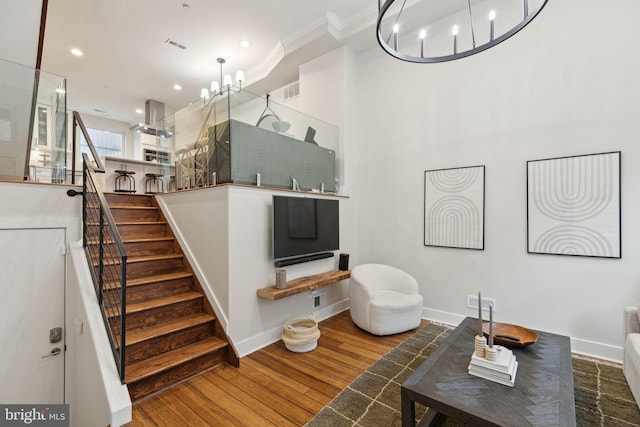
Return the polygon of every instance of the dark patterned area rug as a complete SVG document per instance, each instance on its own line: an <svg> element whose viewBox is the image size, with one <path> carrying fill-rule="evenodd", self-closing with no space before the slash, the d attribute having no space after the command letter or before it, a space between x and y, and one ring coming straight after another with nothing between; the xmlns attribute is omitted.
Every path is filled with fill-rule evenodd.
<svg viewBox="0 0 640 427"><path fill-rule="evenodd" d="M400 386L433 351L451 331L449 327L431 323L392 350L356 379L308 423L306 427L382 427L401 426L400 401ZM572 358L576 409L576 424L581 427L602 426L640 426L640 412L619 366L601 361L575 356ZM426 408L416 403L416 414L418 421L424 415ZM462 426L466 425L453 420L447 419L443 425L447 427Z"/></svg>

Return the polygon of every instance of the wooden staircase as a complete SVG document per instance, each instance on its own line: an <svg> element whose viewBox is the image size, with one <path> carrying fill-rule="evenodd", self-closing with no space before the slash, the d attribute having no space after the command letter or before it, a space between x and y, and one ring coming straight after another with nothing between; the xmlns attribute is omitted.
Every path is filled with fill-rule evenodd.
<svg viewBox="0 0 640 427"><path fill-rule="evenodd" d="M161 211L152 196L116 193L105 193L106 198L127 252L127 276L125 378L132 400L136 401L223 363L239 366L239 358L235 350L217 321L214 313ZM111 285L107 292L121 292L119 285Z"/></svg>

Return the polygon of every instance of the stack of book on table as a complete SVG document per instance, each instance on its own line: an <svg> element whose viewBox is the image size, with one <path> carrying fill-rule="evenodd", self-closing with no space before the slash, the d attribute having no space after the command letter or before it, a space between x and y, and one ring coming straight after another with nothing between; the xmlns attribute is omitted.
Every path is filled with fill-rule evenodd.
<svg viewBox="0 0 640 427"><path fill-rule="evenodd" d="M490 361L484 357L480 357L473 353L468 369L469 374L496 382L502 384L513 387L515 380L518 364L512 351L508 348L497 345L493 347L497 350L497 359L494 361Z"/></svg>

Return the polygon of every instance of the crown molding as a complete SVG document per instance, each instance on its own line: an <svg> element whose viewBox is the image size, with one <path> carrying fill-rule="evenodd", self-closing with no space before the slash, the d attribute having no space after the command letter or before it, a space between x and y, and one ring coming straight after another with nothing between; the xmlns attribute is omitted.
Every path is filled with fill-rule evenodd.
<svg viewBox="0 0 640 427"><path fill-rule="evenodd" d="M331 46L335 48L348 43L348 39L369 31L371 32L371 45L375 44L374 30L377 17L377 6L372 2L372 7L361 10L346 19L342 19L336 14L329 11L321 18L278 41L264 60L256 66L246 72L252 78L247 82L247 86L267 78L287 56L300 52L308 48L316 48L320 46ZM319 57L327 51L318 51Z"/></svg>
<svg viewBox="0 0 640 427"><path fill-rule="evenodd" d="M268 55L260 64L250 70L250 74L252 78L248 85L266 78L278 65L286 56L304 48L320 38L328 34L335 38L334 34L336 34L335 26L333 21L335 18L326 16L304 27L292 34L277 42Z"/></svg>

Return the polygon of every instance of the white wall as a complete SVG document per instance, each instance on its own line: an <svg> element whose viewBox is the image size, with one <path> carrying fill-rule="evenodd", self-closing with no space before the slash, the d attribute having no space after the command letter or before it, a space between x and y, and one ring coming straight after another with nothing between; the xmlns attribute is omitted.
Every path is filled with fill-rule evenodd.
<svg viewBox="0 0 640 427"><path fill-rule="evenodd" d="M0 229L20 229L61 228L65 229L66 245L76 243L75 251L80 253L85 269L84 274L78 274L77 255L75 263L71 256L67 256L65 272L65 342L67 349L65 356L65 402L70 404L71 412L71 425L80 426L88 425L86 420L91 420L94 425L99 425L98 420L102 419L104 424L121 425L130 420L131 414L130 400L125 386L121 386L117 380L106 384L107 389L98 389L92 375L97 375L96 349L102 348L101 356L115 368L102 319L96 324L95 317L100 315L94 294L95 307L88 306L80 296L82 288L92 290L92 285L83 251L77 242L81 240L82 208L82 197L68 197L65 192L72 187L80 191L79 187L55 185L23 183L0 183L0 198L6 202L0 204ZM81 335L75 327L77 319L82 321L85 328ZM25 259L24 262L32 262L35 266L36 260ZM93 314L94 325L88 324ZM108 399L111 407L105 406ZM114 398L114 393L120 394Z"/></svg>
<svg viewBox="0 0 640 427"><path fill-rule="evenodd" d="M616 1L614 7L594 0L550 2L529 27L501 45L472 57L448 63L425 65L407 63L390 58L378 48L359 55L357 106L359 137L345 142L351 149L346 168L359 174L351 193L357 222L357 251L360 262L379 261L403 268L418 278L424 298L426 318L454 322L475 312L465 307L465 296L482 290L483 296L497 298L496 320L572 336L573 350L621 361L622 330L621 317L623 306L640 301L638 222L640 195L636 190L640 181L640 150L636 140L640 130L640 82L640 61L634 53L640 32L634 20L640 13L640 3L632 0ZM595 153L622 150L622 260L526 254L526 160ZM423 180L424 170L486 164L486 215L484 251L423 247Z"/></svg>
<svg viewBox="0 0 640 427"><path fill-rule="evenodd" d="M324 197L317 194L285 192L243 187L232 188L229 192L229 244L230 327L229 332L241 354L247 354L279 339L284 323L297 317L313 315L319 321L345 309L348 293L345 281L321 289L327 292L327 306L314 311L310 291L276 301L257 298L257 289L275 285L275 268L272 256L272 195ZM336 257L285 267L288 280L328 271L337 268L337 255ZM349 252L352 243L344 236L344 224L341 223L340 252ZM340 198L340 219L347 218L349 207L349 199Z"/></svg>
<svg viewBox="0 0 640 427"><path fill-rule="evenodd" d="M330 123L338 128L338 145L336 149L338 166L339 187L339 194L351 196L358 178L359 165L361 157L356 151L354 142L358 140L359 131L357 120L359 108L358 103L357 80L357 57L352 51L346 48L340 48L301 66L299 75L300 93L298 104L299 111ZM356 242L358 238L358 231L355 225L359 220L354 209L349 209L341 219L341 236L348 241ZM350 255L350 262L353 266L358 263L358 251L354 248Z"/></svg>
<svg viewBox="0 0 640 427"><path fill-rule="evenodd" d="M157 200L174 233L185 253L218 317L224 329L228 332L229 324L229 274L228 270L229 258L228 248L229 244L229 233L227 226L229 221L228 196L225 187L212 187L193 191L186 191L157 195Z"/></svg>
<svg viewBox="0 0 640 427"><path fill-rule="evenodd" d="M71 368L74 394L70 406L72 425L79 427L93 425L121 426L132 420L132 405L127 386L121 383L94 288L82 242L78 241L71 244L70 255L72 266L67 272L67 284L74 297L74 305L68 309L72 314L68 326L67 337L73 337L74 362Z"/></svg>
<svg viewBox="0 0 640 427"><path fill-rule="evenodd" d="M307 292L276 301L261 299L256 294L258 289L275 284L275 268L272 256L272 221L271 208L273 195L288 195L322 197L336 197L307 193L271 190L262 188L226 185L191 191L165 194L158 196L161 207L172 227L199 279L225 329L241 356L248 354L279 339L284 323L297 317L308 316L321 320L344 310L347 306L348 293L346 280L321 289L327 293L327 305L314 310L311 293ZM337 257L285 267L288 280L328 271L337 268ZM341 233L340 252L350 252L355 243ZM340 198L340 219L349 217L349 198ZM353 225L346 220L341 225L342 230Z"/></svg>
<svg viewBox="0 0 640 427"><path fill-rule="evenodd" d="M42 0L31 0L18 2L8 1L4 1L0 2L0 59L6 60L34 68L36 67L37 52L40 28L40 23L42 4Z"/></svg>

